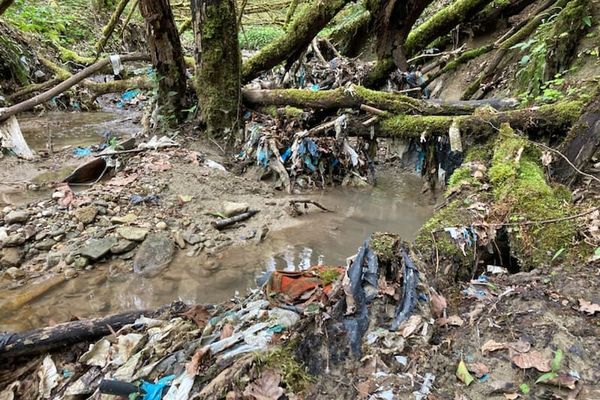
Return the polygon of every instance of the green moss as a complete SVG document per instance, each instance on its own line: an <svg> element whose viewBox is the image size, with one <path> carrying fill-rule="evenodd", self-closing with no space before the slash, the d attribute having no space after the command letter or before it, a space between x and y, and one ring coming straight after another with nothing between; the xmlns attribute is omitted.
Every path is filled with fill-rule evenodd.
<svg viewBox="0 0 600 400"><path fill-rule="evenodd" d="M307 371L305 367L295 359L294 354L295 343L291 342L282 347L278 347L262 353L258 354L255 359L260 371L268 369L273 369L282 375L282 383L294 393L301 393L314 379Z"/></svg>
<svg viewBox="0 0 600 400"><path fill-rule="evenodd" d="M336 268L331 267L333 268L326 268L322 270L319 271L319 277L321 280L323 285L325 286L330 284L334 282L339 278L340 274L339 270Z"/></svg>
<svg viewBox="0 0 600 400"><path fill-rule="evenodd" d="M494 155L489 173L491 182L494 187L494 193L499 209L508 210L508 218L510 222L534 221L544 221L569 216L573 207L566 200L570 198L563 187L552 188L546 181L540 161L540 151L516 134L505 123L496 142ZM563 221L557 223L513 226L509 228L510 247L513 254L521 263L523 269L528 270L550 262L553 255L560 249L569 245L575 235L575 229L572 221Z"/></svg>
<svg viewBox="0 0 600 400"><path fill-rule="evenodd" d="M459 66L488 52L493 49L493 45L486 45L475 49L470 50L465 52L455 59L448 62L444 67L441 72L446 73L455 70Z"/></svg>
<svg viewBox="0 0 600 400"><path fill-rule="evenodd" d="M399 238L398 235L388 233L376 232L371 237L369 244L370 248L374 251L381 263L382 262L391 262L396 256L396 252Z"/></svg>
<svg viewBox="0 0 600 400"><path fill-rule="evenodd" d="M455 170L453 174L449 178L447 187L450 189L461 184L474 184L478 181L472 176L470 168L464 166Z"/></svg>
<svg viewBox="0 0 600 400"><path fill-rule="evenodd" d="M0 72L6 69L18 83L25 86L29 81L29 73L26 67L21 60L21 56L24 52L20 45L16 41L12 40L10 36L0 31Z"/></svg>
<svg viewBox="0 0 600 400"><path fill-rule="evenodd" d="M284 113L287 117L292 118L297 118L301 116L304 111L302 109L290 106L285 106L284 109Z"/></svg>
<svg viewBox="0 0 600 400"><path fill-rule="evenodd" d="M398 115L386 119L381 122L379 127L380 131L390 137L413 138L418 138L424 133L430 133L443 131L447 132L452 122L452 117L440 116L416 116Z"/></svg>

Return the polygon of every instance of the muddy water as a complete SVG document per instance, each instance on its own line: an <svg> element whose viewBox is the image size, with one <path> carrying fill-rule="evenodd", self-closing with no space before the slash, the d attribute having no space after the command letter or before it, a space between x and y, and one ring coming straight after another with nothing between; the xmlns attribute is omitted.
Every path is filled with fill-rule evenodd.
<svg viewBox="0 0 600 400"><path fill-rule="evenodd" d="M32 115L19 118L19 123L23 134L29 146L35 151L47 149L50 142L54 149L58 150L66 146L87 146L101 143L106 135L118 137L129 136L136 133L141 128L132 122L137 117L137 113L91 112L82 113L78 112L69 113L61 112L48 112L41 117Z"/></svg>
<svg viewBox="0 0 600 400"><path fill-rule="evenodd" d="M169 267L158 276L145 278L124 270L118 263L99 265L93 271L84 273L24 307L18 314L3 320L2 325L4 330L22 330L79 317L97 316L124 310L152 308L179 299L186 301L204 303L224 301L232 297L237 291L243 294L249 288L257 287L257 280L265 271L275 269L292 269L315 264L344 265L347 257L352 255L371 232L378 231L396 232L408 240L413 239L418 229L432 213L432 204L421 196L421 179L411 174L401 174L393 176L382 176L377 187L365 190L347 189L334 189L311 197L334 211L334 213L322 213L315 210L301 217L302 224L282 231L269 233L266 240L259 245L250 240L247 245L229 248L215 258L189 257L182 250Z"/></svg>

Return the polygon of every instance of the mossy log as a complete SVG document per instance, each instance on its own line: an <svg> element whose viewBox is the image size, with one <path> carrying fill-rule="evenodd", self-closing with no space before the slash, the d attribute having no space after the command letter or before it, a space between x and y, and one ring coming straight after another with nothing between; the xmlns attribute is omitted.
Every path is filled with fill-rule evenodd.
<svg viewBox="0 0 600 400"><path fill-rule="evenodd" d="M101 38L98 42L95 47L97 58L103 51L105 46L119 21L122 14L130 0L120 0L111 16L110 20L103 29Z"/></svg>
<svg viewBox="0 0 600 400"><path fill-rule="evenodd" d="M576 171L572 165L582 170L600 148L600 88L598 88L594 99L588 103L579 119L572 128L564 142L560 147L560 151L569 161L559 157L553 166L554 172L554 177L560 182L567 185L571 185L576 182L578 176Z"/></svg>
<svg viewBox="0 0 600 400"><path fill-rule="evenodd" d="M573 213L569 191L558 185L553 186L548 183L540 159L541 154L537 147L523 137L516 134L508 124L502 124L499 131L483 148L474 148L465 156L470 163L456 170L450 179L448 202L422 227L416 240L417 247L422 254L429 255L439 263L442 270L450 270L458 279L470 279L487 264L501 265L514 271L521 270L527 271L551 263L553 255L562 248L567 248L576 235L573 221L567 218ZM479 236L477 240L461 246L452 239L446 228L464 228L468 230L475 228ZM471 165L481 164L485 173L477 179L472 176ZM474 203L484 204L485 212L468 206ZM489 185L492 190L478 190L483 185ZM546 223L552 220L560 220L553 223Z"/></svg>
<svg viewBox="0 0 600 400"><path fill-rule="evenodd" d="M508 123L531 138L546 138L555 142L562 138L572 125L576 122L581 110L582 103L578 102L565 102L557 104L525 109L497 112L484 107L469 115L453 116L446 116L432 115L428 116L414 115L399 115L383 119L376 130L377 136L382 137L418 138L424 135L448 135L450 127L454 124L458 127L463 138L472 138L479 142L495 135L502 123Z"/></svg>
<svg viewBox="0 0 600 400"><path fill-rule="evenodd" d="M138 76L129 79L104 82L97 82L89 80L84 80L81 85L92 92L92 100L94 100L100 96L111 93L123 92L132 89L137 89L148 90L152 89L153 85L150 79L145 76Z"/></svg>
<svg viewBox="0 0 600 400"><path fill-rule="evenodd" d="M235 0L192 0L192 13L195 42L195 49L194 53L196 64L195 84L199 102L201 124L205 126L206 132L209 136L223 137L228 136L232 139L237 133L241 102L240 84L241 72L241 57L238 40L238 30Z"/></svg>
<svg viewBox="0 0 600 400"><path fill-rule="evenodd" d="M285 61L295 61L298 56L302 53L316 36L350 0L332 0L326 1L314 0L311 4L303 8L301 12L297 15L289 26L287 34L275 40L245 62L242 69L242 81L247 82L255 78L263 71L268 70Z"/></svg>
<svg viewBox="0 0 600 400"><path fill-rule="evenodd" d="M478 13L472 20L470 26L474 33L478 35L489 32L491 32L497 28L499 23L505 22L508 17L518 14L531 4L535 3L535 0L494 0Z"/></svg>
<svg viewBox="0 0 600 400"><path fill-rule="evenodd" d="M186 68L181 44L170 5L168 0L140 0L139 4L140 12L144 18L146 38L153 66L159 78L158 83L158 104L161 109L161 115L175 117L169 120L176 122L182 119L182 111L186 105L186 89L187 85L186 74Z"/></svg>
<svg viewBox="0 0 600 400"><path fill-rule="evenodd" d="M426 21L411 31L404 44L404 50L407 57L411 57L423 50L435 39L448 33L458 24L468 21L488 4L491 0L457 0L436 13ZM396 65L391 58L379 59L374 69L369 74L364 84L368 87L379 87L383 85Z"/></svg>
<svg viewBox="0 0 600 400"><path fill-rule="evenodd" d="M427 81L422 84L420 88L424 89L430 85L434 80L443 75L447 73L451 72L455 70L460 66L480 56L489 52L494 48L493 44L488 44L475 49L470 50L466 51L456 58L446 63L443 67L432 73L427 76Z"/></svg>
<svg viewBox="0 0 600 400"><path fill-rule="evenodd" d="M584 18L591 13L589 0L573 0L567 4L554 21L552 33L546 39L546 52L544 72L544 80L546 81L554 79L556 74L564 72L569 66L575 55L577 46L586 29Z"/></svg>
<svg viewBox="0 0 600 400"><path fill-rule="evenodd" d="M369 29L373 19L373 12L367 9L365 9L349 21L345 21L333 29L329 37L336 47L339 52L345 56L353 58L358 56L369 38Z"/></svg>
<svg viewBox="0 0 600 400"><path fill-rule="evenodd" d="M499 109L515 108L516 104L515 100L492 100L480 102L445 101L416 99L400 94L372 90L356 85L348 87L331 90L315 91L299 89L251 90L243 90L243 99L248 105L271 106L289 106L301 108L311 108L327 110L345 108L360 108L363 104L396 114L449 115L459 115L470 114L483 105L490 105Z"/></svg>

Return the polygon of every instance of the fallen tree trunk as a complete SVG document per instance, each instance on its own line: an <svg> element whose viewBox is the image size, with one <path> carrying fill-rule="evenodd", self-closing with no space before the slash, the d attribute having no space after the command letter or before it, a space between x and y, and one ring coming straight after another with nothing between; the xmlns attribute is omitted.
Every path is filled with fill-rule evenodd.
<svg viewBox="0 0 600 400"><path fill-rule="evenodd" d="M106 58L95 63L72 76L53 88L32 98L2 110L0 110L0 122L1 122L20 112L31 110L36 106L50 100L54 97L69 89L82 81L88 77L93 75L100 71L111 63L110 58ZM119 56L122 62L149 60L149 56L137 53L133 53Z"/></svg>
<svg viewBox="0 0 600 400"><path fill-rule="evenodd" d="M322 1L316 0L309 6L305 7L302 13L297 16L290 25L287 34L274 41L244 63L242 69L242 81L247 82L257 77L261 72L272 68L284 61L294 61L304 51L314 38L350 0L338 0Z"/></svg>
<svg viewBox="0 0 600 400"><path fill-rule="evenodd" d="M561 146L561 151L568 161L560 157L554 165L554 177L560 182L567 185L573 185L579 176L573 166L582 170L600 148L600 89L598 89L598 93L594 99L585 107L582 114L569 133L565 141Z"/></svg>
<svg viewBox="0 0 600 400"><path fill-rule="evenodd" d="M0 359L5 359L23 356L31 356L96 338L110 334L112 330L117 331L125 325L130 324L143 315L150 315L152 311L136 311L124 313L102 318L68 322L49 327L16 333L7 333L0 335Z"/></svg>
<svg viewBox="0 0 600 400"><path fill-rule="evenodd" d="M404 44L404 51L409 58L421 51L435 39L446 34L457 25L469 20L486 6L491 0L458 0L439 11L426 21L411 31ZM391 58L386 58L378 61L376 65L365 80L364 85L371 88L378 87L383 85L394 68L395 64Z"/></svg>
<svg viewBox="0 0 600 400"><path fill-rule="evenodd" d="M469 114L482 105L490 105L498 109L514 108L517 104L513 99L463 102L464 101L432 101L416 99L399 94L375 91L360 86L354 85L347 88L339 88L332 90L314 91L299 89L251 90L242 90L244 100L247 104L265 106L271 105L280 106L290 106L302 108L332 109L347 108L360 108L362 104L399 114L452 115L460 115Z"/></svg>

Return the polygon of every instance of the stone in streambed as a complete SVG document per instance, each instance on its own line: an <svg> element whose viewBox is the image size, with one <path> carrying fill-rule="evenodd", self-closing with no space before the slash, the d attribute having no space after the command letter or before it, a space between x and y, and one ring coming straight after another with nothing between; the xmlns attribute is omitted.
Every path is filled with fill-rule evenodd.
<svg viewBox="0 0 600 400"><path fill-rule="evenodd" d="M0 266L5 267L15 267L19 266L23 258L23 253L20 249L12 247L8 247L0 250Z"/></svg>
<svg viewBox="0 0 600 400"><path fill-rule="evenodd" d="M148 233L148 229L126 226L124 226L117 229L117 233L123 238L132 241L143 241L146 237Z"/></svg>
<svg viewBox="0 0 600 400"><path fill-rule="evenodd" d="M111 246L111 251L112 253L117 255L122 254L128 252L132 250L136 247L137 243L133 241L125 239L122 239L117 242L112 248Z"/></svg>
<svg viewBox="0 0 600 400"><path fill-rule="evenodd" d="M172 259L174 254L174 243L167 234L157 233L155 234L150 234L138 249L133 262L134 272L141 274L147 274L157 272L168 265Z"/></svg>
<svg viewBox="0 0 600 400"><path fill-rule="evenodd" d="M100 239L92 239L86 242L79 250L79 254L83 256L92 260L97 260L101 258L109 253L112 247L116 245L117 241L118 240L114 237L111 236Z"/></svg>
<svg viewBox="0 0 600 400"><path fill-rule="evenodd" d="M5 225L9 225L17 223L22 223L26 222L29 218L29 214L28 213L24 211L20 211L16 210L17 211L12 211L5 215L4 219Z"/></svg>
<svg viewBox="0 0 600 400"><path fill-rule="evenodd" d="M98 211L96 207L94 206L88 206L86 207L82 207L74 211L75 216L77 220L85 225L87 225L94 221L97 215Z"/></svg>
<svg viewBox="0 0 600 400"><path fill-rule="evenodd" d="M228 202L224 202L223 204L222 211L224 216L227 217L232 217L239 214L246 212L250 206L246 203Z"/></svg>

